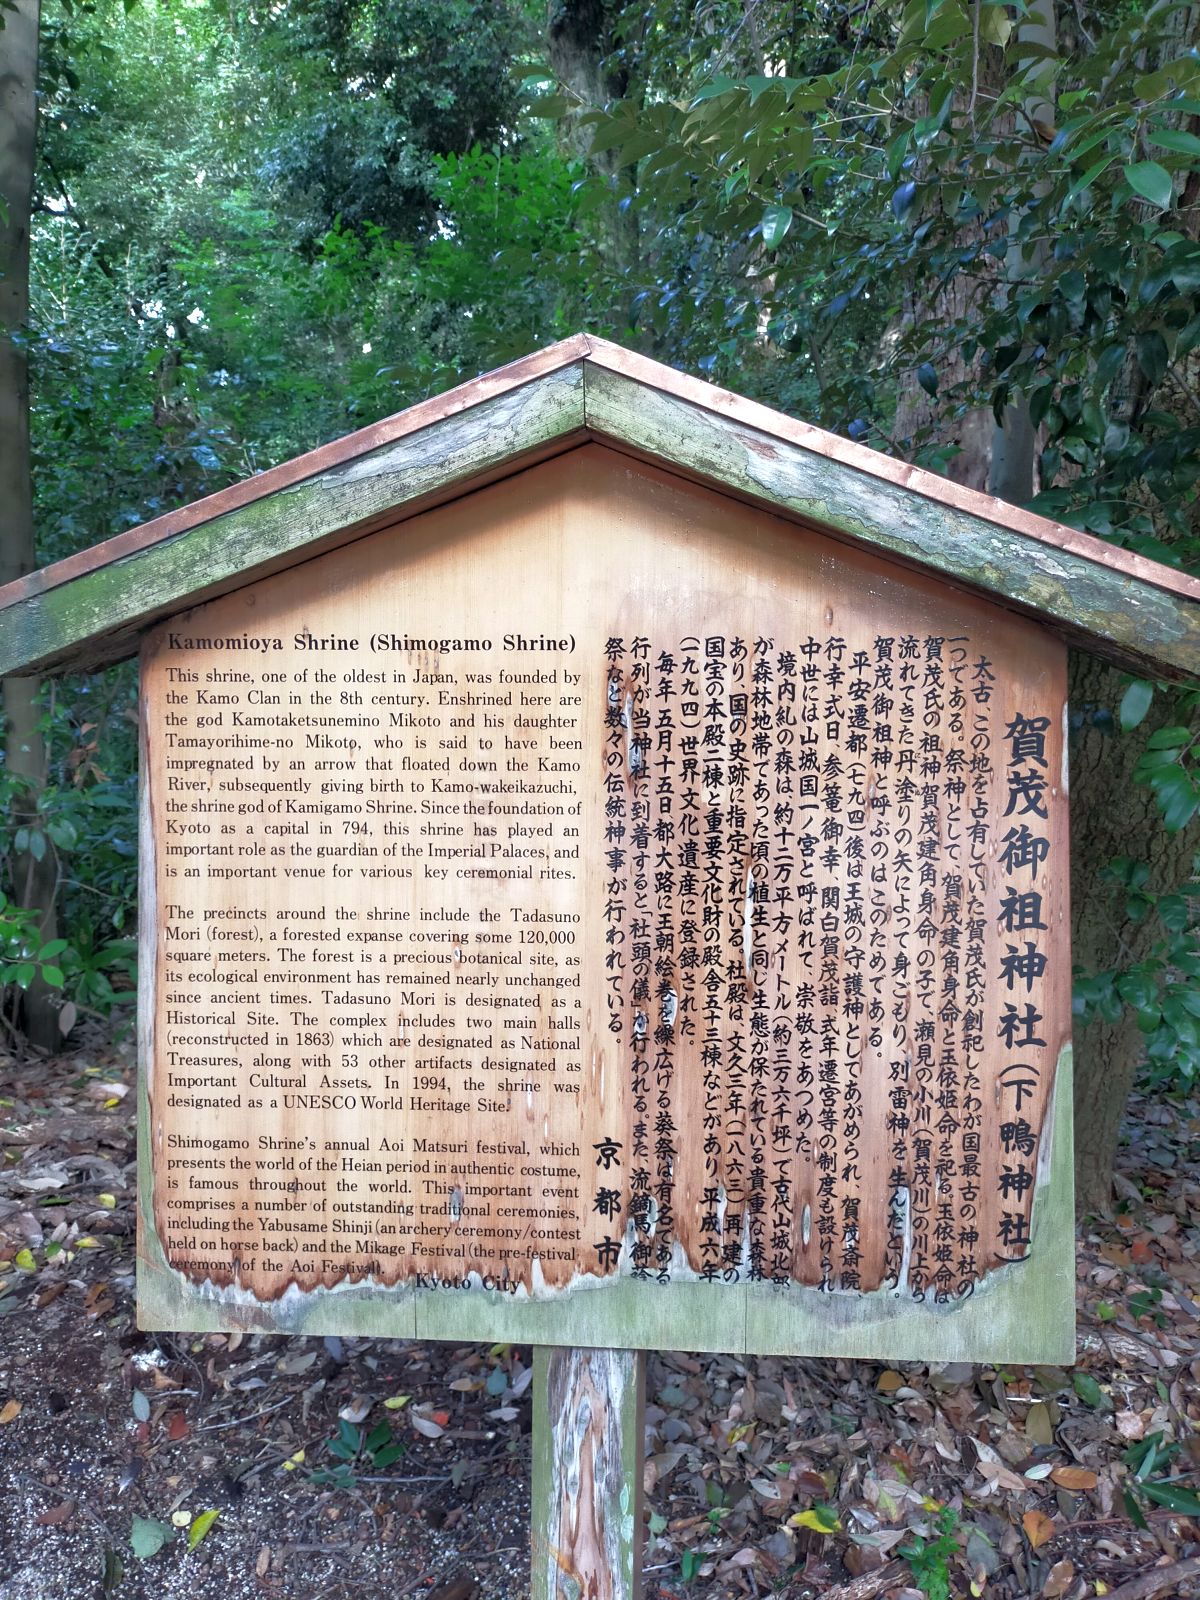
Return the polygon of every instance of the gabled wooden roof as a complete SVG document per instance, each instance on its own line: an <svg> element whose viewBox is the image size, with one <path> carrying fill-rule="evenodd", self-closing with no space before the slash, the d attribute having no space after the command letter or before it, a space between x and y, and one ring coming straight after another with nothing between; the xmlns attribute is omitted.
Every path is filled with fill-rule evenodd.
<svg viewBox="0 0 1200 1600"><path fill-rule="evenodd" d="M0 674L89 670L136 652L141 633L153 623L592 439L771 509L790 519L927 572L1040 619L1073 642L1136 673L1170 680L1200 677L1200 580L818 429L592 336L580 334L0 588Z"/></svg>

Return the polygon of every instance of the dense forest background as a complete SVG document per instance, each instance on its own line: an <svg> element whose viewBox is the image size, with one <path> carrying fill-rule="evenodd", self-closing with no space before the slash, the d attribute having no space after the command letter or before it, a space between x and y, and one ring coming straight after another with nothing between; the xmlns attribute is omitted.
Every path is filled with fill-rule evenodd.
<svg viewBox="0 0 1200 1600"><path fill-rule="evenodd" d="M0 579L51 561L579 329L596 332L854 438L1183 569L1200 573L1200 7L1175 0L803 0L652 1L556 0L549 10L501 0L0 0ZM1200 693L1131 680L1082 657L1073 663L1072 807L1082 1203L1104 1202L1123 1103L1136 1072L1169 1094L1200 1072ZM136 677L131 666L81 680L5 684L0 992L4 1028L45 1048L130 1000L136 914Z"/></svg>

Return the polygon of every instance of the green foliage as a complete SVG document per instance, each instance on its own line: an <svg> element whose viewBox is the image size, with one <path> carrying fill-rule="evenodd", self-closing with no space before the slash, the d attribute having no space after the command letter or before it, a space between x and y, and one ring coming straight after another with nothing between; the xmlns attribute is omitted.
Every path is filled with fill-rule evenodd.
<svg viewBox="0 0 1200 1600"><path fill-rule="evenodd" d="M927 1600L950 1600L950 1562L958 1553L957 1531L959 1523L958 1513L947 1505L938 1512L932 1529L899 1547L898 1554L908 1562L915 1583Z"/></svg>
<svg viewBox="0 0 1200 1600"><path fill-rule="evenodd" d="M137 811L133 729L129 717L130 673L105 678L83 682L68 700L55 693L41 725L48 751L50 780L33 795L24 779L0 768L0 818L9 819L18 794L31 820L15 828L6 820L0 827L0 1016L14 1017L18 996L38 981L61 993L60 1026L66 1035L80 1013L109 1017L121 1002L133 999L137 943L124 932L132 926L137 886ZM25 907L20 863L30 858L54 862L61 922L67 936L45 941L39 931L41 916ZM97 762L111 758L126 774L113 779ZM78 721L82 708L104 721Z"/></svg>
<svg viewBox="0 0 1200 1600"><path fill-rule="evenodd" d="M1147 1529L1146 1509L1160 1507L1188 1516L1200 1516L1200 1499L1194 1489L1185 1486L1184 1475L1163 1476L1160 1471L1178 1456L1181 1448L1178 1442L1167 1442L1163 1433L1158 1431L1132 1445L1123 1453L1122 1460L1128 1472L1122 1486L1123 1500L1127 1514L1137 1527Z"/></svg>
<svg viewBox="0 0 1200 1600"><path fill-rule="evenodd" d="M515 113L515 87L507 68L524 30L520 13L497 0L293 0L287 7L263 7L258 14L266 95L273 120L261 171L296 218L302 238L319 241L331 227L374 225L392 237L415 237L433 226L439 214L438 159L496 141Z"/></svg>
<svg viewBox="0 0 1200 1600"><path fill-rule="evenodd" d="M1077 977L1075 989L1075 1014L1082 1023L1096 1018L1112 1024L1120 1020L1127 1006L1133 1010L1142 1038L1151 1083L1190 1083L1200 1077L1200 857L1194 864L1193 876L1179 891L1155 892L1149 887L1150 869L1146 863L1119 856L1105 872L1121 896L1123 914L1130 924L1152 921L1159 933L1144 959L1125 967Z"/></svg>
<svg viewBox="0 0 1200 1600"><path fill-rule="evenodd" d="M310 1474L313 1483L339 1488L352 1488L362 1471L383 1472L406 1454L406 1445L394 1436L390 1424L385 1420L369 1430L341 1418L337 1434L326 1442L326 1449L338 1464L331 1468L320 1468Z"/></svg>

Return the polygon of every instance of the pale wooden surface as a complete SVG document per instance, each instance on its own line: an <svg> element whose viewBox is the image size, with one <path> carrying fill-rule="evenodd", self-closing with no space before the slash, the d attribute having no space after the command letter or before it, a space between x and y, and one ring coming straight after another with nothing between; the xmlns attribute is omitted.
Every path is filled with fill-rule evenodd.
<svg viewBox="0 0 1200 1600"><path fill-rule="evenodd" d="M158 634L146 655L146 909L182 892L162 853L166 666L187 662L188 651L165 650L166 635L315 632L365 635L384 625L418 633L571 632L580 645L564 662L584 675L582 743L586 752L601 749L605 695L604 641L610 633L647 633L658 645L691 630L777 634L782 642L838 632L854 643L901 630L980 639L1006 696L996 721L1018 710L1048 714L1052 857L1044 881L1050 945L1062 952L1067 924L1065 796L1062 783L1063 649L1034 624L835 543L663 473L590 446L178 619ZM972 1298L952 1308L914 1308L888 1292L808 1295L801 1285L821 1281L810 1242L796 1237L792 1289L763 1284L631 1283L596 1268L591 1194L579 1186L575 1257L540 1264L536 1296L404 1290L413 1270L488 1269L471 1255L471 1229L448 1215L444 1232L455 1253L439 1256L429 1247L386 1260L369 1285L328 1296L310 1291L361 1278L371 1245L319 1273L251 1269L221 1304L214 1293L233 1274L190 1272L211 1288L193 1292L163 1264L163 1241L171 1236L160 1162L169 1135L195 1129L196 1115L164 1104L165 922L146 914L143 980L156 1002L143 1008L146 1059L150 1065L146 1119L159 1171L154 1218L144 1212L142 1316L148 1325L258 1325L495 1338L499 1318L512 1336L606 1344L823 1351L917 1357L934 1345L944 1358L1061 1359L1071 1337L1070 1301L1038 1296L1037 1284L1058 1281L1071 1237L1036 1221L1033 1260L1001 1267L994 1252L980 1258L985 1276ZM584 1089L579 1099L536 1111L532 1094L499 1115L476 1110L451 1119L448 1130L476 1141L542 1132L586 1147L629 1122L620 1057L599 1026L605 998L594 944L581 939ZM862 1163L864 1287L872 1291L884 1276L888 1186L882 1135L886 1082L868 1061ZM696 1110L698 1066L679 1058L675 1093L681 1130L676 1235L688 1266L698 1264L696 1221L706 1180L694 1162L701 1140L686 1129ZM580 875L538 887L537 905L593 913L601 899L602 819L595 780L584 778ZM316 908L330 885L276 878L267 889L200 878L186 889L200 917L267 894L272 908ZM369 1134L379 1119L318 1112L282 1115L264 1106L233 1119L252 1131L343 1138ZM1025 1115L1040 1130L1069 1025L1068 962L1053 963L1041 1083ZM408 882L380 887L354 878L357 904L437 905L445 890ZM1023 1204L1070 1183L1060 1124L1053 1152ZM449 902L467 909L471 931L488 899L479 886L458 885ZM295 670L302 656L288 649L269 656L271 670ZM994 1039L1001 999L994 985L983 1034ZM813 1177L797 1153L791 1171L798 1194ZM985 1156L993 1174L1000 1159L993 1123ZM411 1139L416 1124L402 1113L389 1124ZM549 1040L549 1008L538 1006L539 1037ZM993 967L1001 941L993 926L986 946ZM1028 1317L1018 1309L1023 1291L1039 1309ZM838 1195L855 1190L854 1178L838 1177ZM190 729L194 706L174 709ZM1004 810L997 778L992 810ZM528 1262L513 1268L528 1285Z"/></svg>
<svg viewBox="0 0 1200 1600"><path fill-rule="evenodd" d="M642 1590L645 1354L640 1351L537 1346L534 1353L533 1467L531 1543L533 1600L640 1600Z"/></svg>
<svg viewBox="0 0 1200 1600"><path fill-rule="evenodd" d="M138 634L162 617L367 532L391 514L402 517L589 438L605 440L919 566L1039 616L1079 645L1143 675L1193 681L1200 672L1200 588L1194 578L810 426L599 340L580 335L124 534L0 589L0 672L87 670L134 653Z"/></svg>

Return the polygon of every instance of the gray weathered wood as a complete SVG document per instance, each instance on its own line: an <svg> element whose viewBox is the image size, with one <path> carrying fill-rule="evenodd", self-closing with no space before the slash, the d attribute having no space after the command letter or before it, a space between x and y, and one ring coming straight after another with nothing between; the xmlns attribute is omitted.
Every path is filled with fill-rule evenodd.
<svg viewBox="0 0 1200 1600"><path fill-rule="evenodd" d="M586 418L589 435L622 445L649 459L671 462L698 478L934 573L1007 603L1054 626L1073 643L1138 674L1184 679L1200 675L1200 603L957 507L911 493L904 486L795 445L613 371L591 365L586 378Z"/></svg>
<svg viewBox="0 0 1200 1600"><path fill-rule="evenodd" d="M528 382L513 368L499 394L481 382L442 399L444 413L376 447L342 440L335 466L252 495L246 487L230 492L239 503L225 510L226 495L188 509L178 530L168 517L161 535L149 524L144 542L111 556L78 557L0 590L0 673L90 670L134 653L140 635L153 623L511 472L591 438L612 443L812 526L1013 606L1052 625L1072 642L1138 674L1177 679L1200 677L1200 597L1178 574L1015 510L1007 526L999 503L947 484L941 497L931 474L916 474L921 490L909 488L903 465L815 433L807 443L789 420L758 407L702 386L614 347L574 340L528 360Z"/></svg>
<svg viewBox="0 0 1200 1600"><path fill-rule="evenodd" d="M625 1349L583 1349L539 1346L535 1349L532 1514L532 1600L639 1600L641 1590L645 1354Z"/></svg>
<svg viewBox="0 0 1200 1600"><path fill-rule="evenodd" d="M394 522L576 442L583 424L583 369L579 364L495 397L314 477L271 493L56 586L37 590L0 610L0 674L37 670L93 670L136 652L141 634L156 622Z"/></svg>

